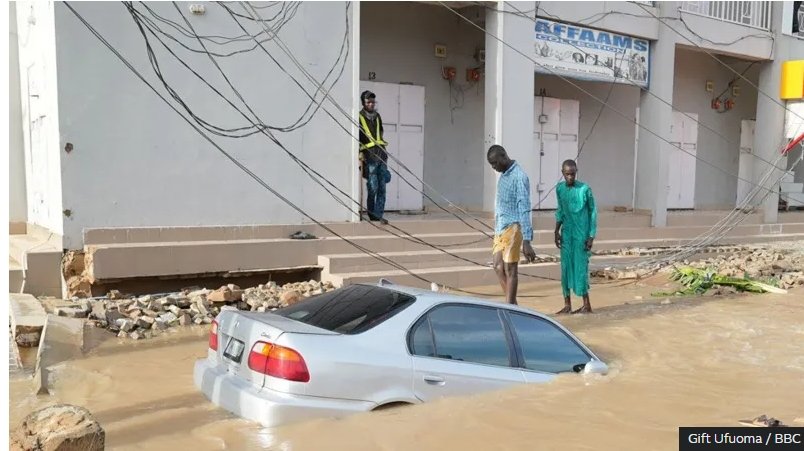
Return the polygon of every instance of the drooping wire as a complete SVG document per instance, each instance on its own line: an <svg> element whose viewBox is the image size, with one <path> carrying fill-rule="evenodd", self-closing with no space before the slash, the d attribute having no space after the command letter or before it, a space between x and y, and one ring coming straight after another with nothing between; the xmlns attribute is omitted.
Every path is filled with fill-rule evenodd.
<svg viewBox="0 0 804 451"><path fill-rule="evenodd" d="M421 178L396 157L389 153L389 158L406 171L417 181L447 202L450 206L482 226L484 230L478 229L453 212L444 207L437 202L422 189L417 188L392 166L388 166L389 170L396 174L412 188L419 192L435 206L441 210L455 217L469 227L484 234L490 239L493 237L484 231L493 228L482 220L474 216L459 206L455 204ZM274 42L291 60L304 75L315 85L319 84L315 79L298 61L280 38L275 36ZM342 113L349 122L359 128L359 123L334 99L330 95L325 96L335 108ZM285 73L309 96L305 89L298 83L262 45L263 50L281 70ZM249 33L236 17L232 15L233 19L244 32ZM257 20L269 34L273 34L265 23ZM327 109L323 109L336 123L340 124ZM250 3L240 2L245 10ZM259 13L254 10L255 17L259 19ZM222 5L227 11L231 12L227 5ZM348 132L358 143L358 138Z"/></svg>
<svg viewBox="0 0 804 451"><path fill-rule="evenodd" d="M346 198L352 200L359 208L360 204L322 175L307 165L288 150L268 131L263 127L261 131L290 156L293 161L300 165L307 174L339 203L353 213L359 213L348 206L342 200L323 185L321 179L326 182ZM376 228L387 232L399 238L405 239L434 249L460 260L478 266L487 267L489 266L452 253L412 235L398 227L391 225L392 228L406 235L399 235L379 227L375 224L370 224ZM197 117L180 97L175 92L166 81L162 75L157 59L143 30L140 30L146 42L146 49L155 72L165 88L185 109L192 118ZM180 58L162 41L154 35L157 40L186 68L226 101L247 120L252 121L246 114L241 111L216 89L212 86L199 74ZM214 59L210 57L211 59L231 88L245 104L247 108L259 122L258 116L249 106ZM528 277L549 280L556 280L551 278L523 273L523 277ZM132 15L135 21L140 25L136 16ZM192 25L188 22L188 26L192 30ZM199 125L204 126L204 122Z"/></svg>
<svg viewBox="0 0 804 451"><path fill-rule="evenodd" d="M99 41L111 51L116 57L166 104L227 159L263 187L290 207L329 233L354 247L364 253L405 273L414 278L426 283L433 284L433 282L419 275L412 272L403 266L337 233L330 227L316 219L275 189L218 144L197 125L183 114L146 79L140 72L79 13L75 10L69 2L64 2L65 5ZM445 288L458 292L476 295L486 295L484 294L445 286ZM519 297L544 297L535 295Z"/></svg>

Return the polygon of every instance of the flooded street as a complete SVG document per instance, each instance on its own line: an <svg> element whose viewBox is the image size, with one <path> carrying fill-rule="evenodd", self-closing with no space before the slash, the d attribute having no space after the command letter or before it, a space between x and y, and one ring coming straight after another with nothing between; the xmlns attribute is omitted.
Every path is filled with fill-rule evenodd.
<svg viewBox="0 0 804 451"><path fill-rule="evenodd" d="M676 449L678 426L737 426L737 420L766 413L790 424L804 416L804 300L800 289L787 295L766 295L662 301L648 295L665 284L658 282L644 286L597 286L593 292L593 306L600 310L596 315L565 317L560 320L611 365L609 377L564 376L547 385L518 387L510 390L349 417L341 420L325 419L268 430L236 418L210 404L192 385L192 363L206 353L206 329L185 330L144 343L106 339L83 359L63 364L52 396L38 399L30 395L30 380L12 380L11 426L36 407L61 401L88 407L106 430L108 448L121 450L224 449L332 450L485 449ZM524 305L552 313L562 305L554 287L523 287L521 293L548 293L549 297L521 300Z"/></svg>

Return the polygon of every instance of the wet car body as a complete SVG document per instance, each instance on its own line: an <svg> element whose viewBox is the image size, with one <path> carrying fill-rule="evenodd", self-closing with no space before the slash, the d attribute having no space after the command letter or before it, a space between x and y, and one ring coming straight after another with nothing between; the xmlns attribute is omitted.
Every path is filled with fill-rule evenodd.
<svg viewBox="0 0 804 451"><path fill-rule="evenodd" d="M271 313L245 312L232 309L222 311L213 324L207 357L196 362L194 370L194 384L215 404L235 414L269 427L319 417L336 417L401 403L416 404L448 396L468 395L524 383L545 383L564 372L607 373L607 367L593 352L562 326L546 316L525 308L436 292L403 287L383 282L378 285L354 285L308 299Z"/></svg>

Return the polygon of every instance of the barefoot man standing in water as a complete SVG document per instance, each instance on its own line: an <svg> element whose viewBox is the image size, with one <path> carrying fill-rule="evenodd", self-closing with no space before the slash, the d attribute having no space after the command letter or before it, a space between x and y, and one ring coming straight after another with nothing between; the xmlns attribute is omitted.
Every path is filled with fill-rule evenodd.
<svg viewBox="0 0 804 451"><path fill-rule="evenodd" d="M536 256L531 244L533 233L531 217L530 186L528 177L516 161L511 160L502 146L494 145L488 149L487 159L492 168L501 174L497 186L495 213L495 234L492 253L494 268L508 303L517 304L516 297L518 285L518 266L521 250L528 262L533 262Z"/></svg>
<svg viewBox="0 0 804 451"><path fill-rule="evenodd" d="M591 188L584 183L576 180L577 166L575 160L566 160L562 165L562 172L564 180L557 185L556 190L557 202L555 236L555 244L560 249L561 263L561 281L565 307L556 314L575 313L592 313L589 297L589 259L596 232L597 213ZM583 306L573 312L571 306L571 291L583 298Z"/></svg>

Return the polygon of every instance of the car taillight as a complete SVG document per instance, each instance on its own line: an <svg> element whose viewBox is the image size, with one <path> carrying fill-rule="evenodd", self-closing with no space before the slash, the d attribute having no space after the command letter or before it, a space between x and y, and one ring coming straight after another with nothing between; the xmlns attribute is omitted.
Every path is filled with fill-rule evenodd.
<svg viewBox="0 0 804 451"><path fill-rule="evenodd" d="M292 349L286 347L259 341L253 346L249 354L248 361L249 368L262 374L293 381L302 382L309 382L310 376L305 361L299 353Z"/></svg>
<svg viewBox="0 0 804 451"><path fill-rule="evenodd" d="M211 327L209 338L209 347L211 350L218 351L218 325L217 321L213 321Z"/></svg>

